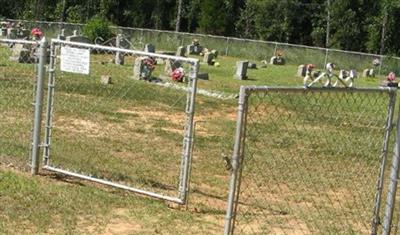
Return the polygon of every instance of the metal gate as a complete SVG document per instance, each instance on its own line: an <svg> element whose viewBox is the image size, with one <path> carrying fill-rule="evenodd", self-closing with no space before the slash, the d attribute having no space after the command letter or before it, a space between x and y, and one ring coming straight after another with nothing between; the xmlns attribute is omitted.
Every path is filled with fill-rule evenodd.
<svg viewBox="0 0 400 235"><path fill-rule="evenodd" d="M186 202L190 169L193 132L193 122L199 61L195 59L105 46L58 40L52 40L51 45L45 126L44 149L44 169L55 172L131 191L148 196L183 204ZM158 62L158 67L163 67L164 63L174 67L178 63L189 73L186 89L182 91L165 87L165 83L153 77L149 77L146 82L133 79L136 63L142 57L147 57ZM81 50L90 56L90 71L87 75L61 71L59 65L63 62L60 53L64 48ZM159 78L164 72L156 68L153 73L159 73Z"/></svg>
<svg viewBox="0 0 400 235"><path fill-rule="evenodd" d="M375 89L320 89L265 87L241 87L237 127L232 165L230 189L224 234L303 234L375 234L381 231L386 235L390 232L398 174L398 148L396 147L391 168L387 162L387 155L395 145L392 131L396 98L396 89L387 88Z"/></svg>

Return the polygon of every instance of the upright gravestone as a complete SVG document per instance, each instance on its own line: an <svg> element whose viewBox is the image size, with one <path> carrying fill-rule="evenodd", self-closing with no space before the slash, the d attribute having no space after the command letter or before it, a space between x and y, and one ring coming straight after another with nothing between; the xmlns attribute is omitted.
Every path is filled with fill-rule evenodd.
<svg viewBox="0 0 400 235"><path fill-rule="evenodd" d="M15 28L8 28L7 31L7 39L16 39L17 37L17 29Z"/></svg>
<svg viewBox="0 0 400 235"><path fill-rule="evenodd" d="M186 48L182 46L181 46L177 48L176 56L179 56L184 57L186 54Z"/></svg>
<svg viewBox="0 0 400 235"><path fill-rule="evenodd" d="M207 65L212 65L214 58L214 54L212 52L209 52L205 53L203 58L203 62L209 64Z"/></svg>
<svg viewBox="0 0 400 235"><path fill-rule="evenodd" d="M306 69L307 69L306 65L302 64L304 65L300 65L298 66L297 75L299 77L305 77L306 73Z"/></svg>
<svg viewBox="0 0 400 235"><path fill-rule="evenodd" d="M87 43L91 43L90 39L88 39L88 38L77 34L77 30L74 30L72 36L68 36L66 37L66 41L74 42Z"/></svg>
<svg viewBox="0 0 400 235"><path fill-rule="evenodd" d="M211 49L211 53L215 54L214 55L215 60L217 58L219 54L218 50L213 49L212 51Z"/></svg>
<svg viewBox="0 0 400 235"><path fill-rule="evenodd" d="M237 61L236 66L236 74L235 72L234 78L241 80L246 80L247 78L247 70L249 62L250 61Z"/></svg>
<svg viewBox="0 0 400 235"><path fill-rule="evenodd" d="M149 43L150 44L145 44L145 48L144 51L147 52L151 53L155 53L155 46L154 45Z"/></svg>
<svg viewBox="0 0 400 235"><path fill-rule="evenodd" d="M1 31L0 34L1 37L7 37L7 28L6 27L2 27L0 30Z"/></svg>
<svg viewBox="0 0 400 235"><path fill-rule="evenodd" d="M66 39L65 34L65 29L61 29L61 30L60 34L57 35L57 39L60 40L65 40Z"/></svg>
<svg viewBox="0 0 400 235"><path fill-rule="evenodd" d="M115 64L120 65L124 65L124 54L118 51L117 50L115 57ZM116 38L116 46L117 48L121 48L122 36L121 34L118 34Z"/></svg>
<svg viewBox="0 0 400 235"><path fill-rule="evenodd" d="M34 62L34 58L31 55L31 50L22 44L15 44L13 48L11 57L10 58L11 61L15 61L21 63L30 63Z"/></svg>
<svg viewBox="0 0 400 235"><path fill-rule="evenodd" d="M177 68L181 67L181 63L178 61L176 61L168 59L166 60L165 61L164 73L169 76L170 75L171 75L173 71Z"/></svg>
<svg viewBox="0 0 400 235"><path fill-rule="evenodd" d="M137 58L136 59L134 64L133 73L133 79L137 80L141 80L142 72L143 62L145 58L146 57L139 57Z"/></svg>

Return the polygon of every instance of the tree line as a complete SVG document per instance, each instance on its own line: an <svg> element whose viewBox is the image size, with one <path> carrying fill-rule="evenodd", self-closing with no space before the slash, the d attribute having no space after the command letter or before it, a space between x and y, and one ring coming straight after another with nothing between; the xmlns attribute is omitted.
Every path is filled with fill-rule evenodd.
<svg viewBox="0 0 400 235"><path fill-rule="evenodd" d="M398 39L400 35L400 1L388 0L85 0L0 0L0 16L8 18L16 18L30 20L60 21L75 23L85 23L95 16L101 17L116 25L128 27L149 28L220 35L262 40L275 41L348 50L395 55L400 55L400 44Z"/></svg>

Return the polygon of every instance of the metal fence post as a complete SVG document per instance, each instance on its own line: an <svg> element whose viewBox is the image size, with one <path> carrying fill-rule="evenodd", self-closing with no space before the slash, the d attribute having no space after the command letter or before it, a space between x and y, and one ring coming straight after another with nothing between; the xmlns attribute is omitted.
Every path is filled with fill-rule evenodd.
<svg viewBox="0 0 400 235"><path fill-rule="evenodd" d="M185 129L184 146L184 153L182 158L181 167L180 179L179 196L182 202L182 204L186 204L189 187L189 178L191 159L192 155L191 153L193 141L193 129L195 106L195 100L197 88L197 76L199 69L199 62L191 64L191 72L189 76L189 84L191 84L191 87L189 87L189 92L187 102L186 112L187 118L187 124Z"/></svg>
<svg viewBox="0 0 400 235"><path fill-rule="evenodd" d="M231 172L229 192L227 210L225 220L224 235L228 235L233 234L234 221L235 215L234 216L235 210L235 200L237 200L236 194L240 192L236 192L237 188L237 184L240 179L240 170L242 167L241 163L242 143L244 133L247 101L247 95L245 87L241 87L240 91L238 112L236 130L234 149L232 159L232 168Z"/></svg>
<svg viewBox="0 0 400 235"><path fill-rule="evenodd" d="M397 116L396 135L396 141L394 149L394 153L392 161L391 171L390 176L390 180L386 203L382 233L384 235L389 235L391 231L393 213L395 205L395 200L397 188L397 184L399 173L400 155L399 157L400 149L400 121L399 115L398 118ZM397 114L400 115L400 111L399 110L399 114Z"/></svg>
<svg viewBox="0 0 400 235"><path fill-rule="evenodd" d="M35 176L38 172L39 166L39 160L40 138L41 127L42 117L42 112L43 90L43 86L45 74L46 55L47 51L47 43L44 37L40 42L39 52L38 53L39 61L38 66L37 81L35 99L34 123L33 130L32 151L31 174Z"/></svg>
<svg viewBox="0 0 400 235"><path fill-rule="evenodd" d="M55 72L56 49L54 42L52 41L50 49L50 59L48 72L49 72L48 84L47 103L46 116L45 127L44 148L43 155L44 161L44 165L48 165L49 163L50 147L51 136L52 122L52 114L54 102L54 94Z"/></svg>
<svg viewBox="0 0 400 235"><path fill-rule="evenodd" d="M390 98L388 107L387 122L385 131L384 140L381 158L381 162L379 178L377 182L377 189L375 197L374 215L373 217L371 233L373 235L377 234L378 225L380 224L380 218L379 214L382 202L382 193L384 185L384 178L386 166L387 156L388 152L390 135L393 128L393 122L394 112L396 101L397 93L396 89L391 89L389 94Z"/></svg>

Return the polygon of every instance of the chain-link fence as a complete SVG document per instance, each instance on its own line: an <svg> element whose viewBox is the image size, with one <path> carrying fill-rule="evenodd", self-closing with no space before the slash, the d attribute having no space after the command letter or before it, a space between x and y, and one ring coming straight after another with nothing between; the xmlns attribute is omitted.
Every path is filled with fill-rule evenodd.
<svg viewBox="0 0 400 235"><path fill-rule="evenodd" d="M394 193L392 186L388 194L388 176L391 169L387 163L387 158L393 147L393 137L391 133L396 99L396 91L388 89L311 89L252 87L243 87L241 91L235 148L232 163L232 170L228 208L226 219L225 234L302 234L375 234L381 229L381 223L391 221L390 209L384 216L385 198L387 194L386 210L393 208ZM391 176L397 182L397 176Z"/></svg>
<svg viewBox="0 0 400 235"><path fill-rule="evenodd" d="M198 60L172 56L81 43L52 40L48 83L44 146L44 169L117 187L143 194L179 203L185 203L188 185L192 140L194 108L197 80ZM174 66L187 72L182 80L183 84L187 81L186 90L166 88Z"/></svg>
<svg viewBox="0 0 400 235"><path fill-rule="evenodd" d="M189 45L195 37L197 38L203 46L209 49L215 49L219 51L220 55L230 56L255 60L268 60L279 52L283 54L287 63L296 65L310 63L316 64L318 67L322 67L328 62L336 63L342 69L350 70L353 69L361 72L366 69L374 69L376 74L385 74L391 71L400 73L399 65L400 58L373 54L306 46L284 43L274 42L208 35L167 31L163 30L143 29L138 28L116 27L111 27L115 34L121 33L131 40L133 46L137 49L143 49L145 44L150 43L154 44L158 50L176 51L177 47ZM73 30L77 30L82 33L83 24L71 24L58 22L30 21L23 21L27 27L42 27L48 37L56 37L64 27L67 36L71 34ZM377 58L381 62L379 66L373 66L372 61ZM18 22L22 20L9 20L13 22Z"/></svg>
<svg viewBox="0 0 400 235"><path fill-rule="evenodd" d="M33 113L34 107L34 94L36 86L37 77L38 55L39 43L34 41L4 39L0 39L0 132L0 163L10 167L14 167L26 170L28 168L30 159L33 122L34 117Z"/></svg>

